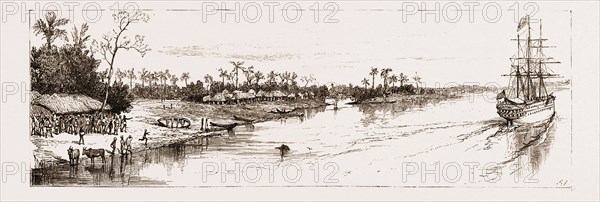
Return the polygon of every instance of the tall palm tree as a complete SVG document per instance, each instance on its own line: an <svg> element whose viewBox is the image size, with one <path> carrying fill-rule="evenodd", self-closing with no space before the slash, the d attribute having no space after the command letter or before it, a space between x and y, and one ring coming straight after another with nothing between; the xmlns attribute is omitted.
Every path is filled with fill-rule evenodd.
<svg viewBox="0 0 600 202"><path fill-rule="evenodd" d="M140 76L140 79L142 83L142 87L144 87L146 79L147 81L149 74L149 72L145 69L147 68L143 68L141 69L143 70L139 71L138 72Z"/></svg>
<svg viewBox="0 0 600 202"><path fill-rule="evenodd" d="M392 82L392 86L393 88L395 87L395 83L398 82L398 77L397 75L393 75L389 77L391 84ZM392 92L393 94L393 90L392 88Z"/></svg>
<svg viewBox="0 0 600 202"><path fill-rule="evenodd" d="M383 68L380 73L380 76L383 78L384 82L383 81L384 90L387 90L388 86L388 82L387 82L389 74L392 70L391 68Z"/></svg>
<svg viewBox="0 0 600 202"><path fill-rule="evenodd" d="M157 72L152 72L148 74L148 76L149 86L153 86L153 83L156 84L155 82L157 79Z"/></svg>
<svg viewBox="0 0 600 202"><path fill-rule="evenodd" d="M367 88L370 83L368 79L367 78L363 78L362 82L361 80L362 84L365 86L365 90Z"/></svg>
<svg viewBox="0 0 600 202"><path fill-rule="evenodd" d="M210 74L206 74L204 77L205 81L205 84L206 82L208 86L208 90L210 90L210 86L211 88L213 83L213 78Z"/></svg>
<svg viewBox="0 0 600 202"><path fill-rule="evenodd" d="M43 34L43 38L46 39L47 47L51 49L51 44L58 38L68 41L66 29L60 29L59 27L66 25L68 23L68 19L64 18L57 19L55 12L51 11L46 13L45 20L39 19L36 22L33 26L33 30L36 35Z"/></svg>
<svg viewBox="0 0 600 202"><path fill-rule="evenodd" d="M116 76L118 79L119 83L122 83L122 79L125 78L127 74L123 71L121 71L121 70L117 68L116 75Z"/></svg>
<svg viewBox="0 0 600 202"><path fill-rule="evenodd" d="M182 79L185 83L186 88L188 86L188 82L187 82L190 77L189 76L189 72L184 72L183 74L182 72L181 79L181 81Z"/></svg>
<svg viewBox="0 0 600 202"><path fill-rule="evenodd" d="M298 77L297 73L293 72L292 72L289 78L290 82L291 80L291 85L296 86L297 88L297 84L296 80Z"/></svg>
<svg viewBox="0 0 600 202"><path fill-rule="evenodd" d="M246 78L246 83L247 85L251 85L251 83L254 77L254 67L252 66L249 67L242 71L243 72Z"/></svg>
<svg viewBox="0 0 600 202"><path fill-rule="evenodd" d="M235 76L235 87L238 88L239 86L239 80L238 75L239 77L239 72L237 71L242 70L243 72L245 68L241 66L244 64L244 61L230 61L231 64L234 65L234 69L233 69Z"/></svg>
<svg viewBox="0 0 600 202"><path fill-rule="evenodd" d="M372 87L374 90L375 82L375 74L376 76L379 72L377 68L371 67L371 72L368 74L372 76Z"/></svg>
<svg viewBox="0 0 600 202"><path fill-rule="evenodd" d="M129 88L133 88L132 83L133 79L137 79L137 77L135 73L134 68L131 68L131 69L127 71L127 77L129 80Z"/></svg>
<svg viewBox="0 0 600 202"><path fill-rule="evenodd" d="M415 80L416 85L416 89L419 90L419 84L421 79L422 78L418 76L417 72L415 72L415 76L413 78L414 82Z"/></svg>
<svg viewBox="0 0 600 202"><path fill-rule="evenodd" d="M400 87L403 87L404 83L409 81L408 76L407 76L402 73L401 72L399 78L398 78L400 83Z"/></svg>
<svg viewBox="0 0 600 202"><path fill-rule="evenodd" d="M227 70L223 70L222 68L219 68L219 77L223 78L222 79L222 84L225 85L225 77L226 79L229 75L229 74Z"/></svg>
<svg viewBox="0 0 600 202"><path fill-rule="evenodd" d="M256 80L256 84L258 85L260 81L261 80L265 78L265 77L262 72L258 71L257 70L254 74L254 79Z"/></svg>
<svg viewBox="0 0 600 202"><path fill-rule="evenodd" d="M274 82L275 84L276 79L278 76L278 74L273 71L272 72L271 70L267 76L268 80L271 86L272 85L273 85Z"/></svg>
<svg viewBox="0 0 600 202"><path fill-rule="evenodd" d="M170 80L173 86L176 86L177 84L177 82L179 79L177 76L173 75L170 77Z"/></svg>

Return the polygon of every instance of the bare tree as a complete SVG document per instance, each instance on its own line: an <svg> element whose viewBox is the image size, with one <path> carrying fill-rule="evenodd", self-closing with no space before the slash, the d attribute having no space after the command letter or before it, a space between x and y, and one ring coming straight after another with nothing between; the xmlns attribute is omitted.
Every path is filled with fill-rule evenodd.
<svg viewBox="0 0 600 202"><path fill-rule="evenodd" d="M110 88L110 82L113 72L113 70L117 53L120 49L128 50L132 49L140 53L143 58L150 49L147 44L144 43L144 36L136 35L133 40L124 35L124 32L128 29L130 25L140 22L147 22L149 19L149 15L139 10L136 10L131 12L124 10L120 10L118 13L113 15L115 22L119 22L117 28L108 33L103 36L101 41L94 40L95 51L97 51L103 56L103 60L107 62L109 66L108 79L105 96L103 103L100 110L104 110L104 108L108 99Z"/></svg>

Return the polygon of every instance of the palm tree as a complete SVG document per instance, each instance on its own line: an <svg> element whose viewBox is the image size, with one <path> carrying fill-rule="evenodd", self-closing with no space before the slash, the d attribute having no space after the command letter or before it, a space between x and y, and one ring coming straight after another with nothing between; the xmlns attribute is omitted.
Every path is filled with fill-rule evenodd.
<svg viewBox="0 0 600 202"><path fill-rule="evenodd" d="M166 69L164 72L164 84L165 86L167 82L172 75L170 74L169 69Z"/></svg>
<svg viewBox="0 0 600 202"><path fill-rule="evenodd" d="M230 61L231 64L234 65L234 69L233 70L235 73L235 87L238 88L239 86L239 81L238 77L239 75L238 70L240 70L244 71L245 68L240 65L243 65L244 63L244 61Z"/></svg>
<svg viewBox="0 0 600 202"><path fill-rule="evenodd" d="M372 87L374 90L375 82L375 75L377 75L379 73L377 68L371 67L371 72L368 74L372 76Z"/></svg>
<svg viewBox="0 0 600 202"><path fill-rule="evenodd" d="M256 81L257 86L262 78L263 80L265 77L262 72L258 71L257 70L254 74L254 78Z"/></svg>
<svg viewBox="0 0 600 202"><path fill-rule="evenodd" d="M404 83L409 81L408 76L407 76L402 73L401 72L399 78L398 78L400 83L400 87L403 87Z"/></svg>
<svg viewBox="0 0 600 202"><path fill-rule="evenodd" d="M223 70L222 68L219 68L219 77L223 78L222 79L222 84L225 85L225 78L229 76L229 74L227 70Z"/></svg>
<svg viewBox="0 0 600 202"><path fill-rule="evenodd" d="M393 70L390 68L383 68L380 73L380 75L383 79L384 81L383 85L384 83L384 90L387 90L388 84L387 80L389 75L389 73Z"/></svg>
<svg viewBox="0 0 600 202"><path fill-rule="evenodd" d="M177 84L177 82L179 79L177 76L173 75L170 77L170 80L173 86L176 86Z"/></svg>
<svg viewBox="0 0 600 202"><path fill-rule="evenodd" d="M117 68L116 75L117 79L118 77L119 83L122 83L122 79L126 77L126 73Z"/></svg>
<svg viewBox="0 0 600 202"><path fill-rule="evenodd" d="M301 81L305 83L304 87L308 86L308 84L314 81L315 81L315 79L312 74L310 75L301 77Z"/></svg>
<svg viewBox="0 0 600 202"><path fill-rule="evenodd" d="M81 26L81 30L78 31L77 27L74 24L74 28L72 34L73 41L73 45L82 49L86 47L85 45L88 40L89 42L90 36L85 33L88 31L89 27L86 22Z"/></svg>
<svg viewBox="0 0 600 202"><path fill-rule="evenodd" d="M149 86L152 86L153 82L155 85L156 83L154 82L158 80L157 72L151 72L153 73L149 73L148 76Z"/></svg>
<svg viewBox="0 0 600 202"><path fill-rule="evenodd" d="M398 77L397 75L393 75L389 77L391 84L392 82L392 86L393 88L395 87L395 83L398 82ZM393 94L393 90L392 88L392 92Z"/></svg>
<svg viewBox="0 0 600 202"><path fill-rule="evenodd" d="M289 78L290 82L291 80L291 85L296 86L297 86L297 84L296 80L298 76L297 73L293 72L292 72Z"/></svg>
<svg viewBox="0 0 600 202"><path fill-rule="evenodd" d="M108 69L104 70L106 71L102 71L98 74L100 74L101 82L104 83L104 79L107 78L108 74Z"/></svg>
<svg viewBox="0 0 600 202"><path fill-rule="evenodd" d="M281 82L280 84L283 85L284 83L287 84L290 76L290 73L286 71L287 72L281 73L279 75Z"/></svg>
<svg viewBox="0 0 600 202"><path fill-rule="evenodd" d="M246 78L246 83L247 85L251 85L251 83L254 77L254 67L252 66L249 67L242 71L243 72Z"/></svg>
<svg viewBox="0 0 600 202"><path fill-rule="evenodd" d="M370 83L368 79L367 78L363 78L362 82L361 80L362 84L365 86L365 90L367 88Z"/></svg>
<svg viewBox="0 0 600 202"><path fill-rule="evenodd" d="M272 84L273 86L274 81L275 82L278 75L278 74L273 71L269 71L271 72L267 75L268 80L271 86Z"/></svg>
<svg viewBox="0 0 600 202"><path fill-rule="evenodd" d="M419 89L419 84L421 79L422 78L418 76L417 72L415 72L415 76L413 78L414 82L415 80L416 85L417 93Z"/></svg>
<svg viewBox="0 0 600 202"><path fill-rule="evenodd" d="M147 81L149 74L149 72L145 69L147 68L142 68L142 70L137 72L140 74L140 79L142 83L142 87L144 87L146 79Z"/></svg>
<svg viewBox="0 0 600 202"><path fill-rule="evenodd" d="M129 80L129 88L132 88L133 87L132 84L133 79L137 79L137 77L135 73L134 68L131 68L131 69L127 71L127 77Z"/></svg>
<svg viewBox="0 0 600 202"><path fill-rule="evenodd" d="M207 74L204 76L205 82L206 83L210 86L208 86L208 89L209 91L211 86L212 88L213 78L210 74L209 74Z"/></svg>
<svg viewBox="0 0 600 202"><path fill-rule="evenodd" d="M45 21L39 18L33 26L33 30L36 35L43 34L43 38L46 39L47 47L51 49L51 45L58 37L68 42L67 34L66 30L58 28L65 25L68 23L68 19L64 18L57 19L56 13L52 11L46 13L45 17Z"/></svg>
<svg viewBox="0 0 600 202"><path fill-rule="evenodd" d="M182 72L181 79L182 80L185 82L186 88L188 85L188 83L187 82L190 77L189 76L189 72L184 72L183 74Z"/></svg>

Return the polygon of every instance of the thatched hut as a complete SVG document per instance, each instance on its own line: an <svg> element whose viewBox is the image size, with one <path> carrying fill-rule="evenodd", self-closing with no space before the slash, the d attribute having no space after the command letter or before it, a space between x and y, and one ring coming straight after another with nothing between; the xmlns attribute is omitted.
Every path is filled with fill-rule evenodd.
<svg viewBox="0 0 600 202"><path fill-rule="evenodd" d="M42 95L32 101L32 105L36 105L45 108L53 113L60 114L87 113L99 111L103 103L90 97L84 95L72 94L53 94L51 95ZM107 110L111 110L110 106L106 105L104 109ZM40 109L36 107L36 110Z"/></svg>
<svg viewBox="0 0 600 202"><path fill-rule="evenodd" d="M225 98L224 94L220 93L218 93L213 96L212 95L211 102L213 102L215 104L224 104L226 102L226 98Z"/></svg>
<svg viewBox="0 0 600 202"><path fill-rule="evenodd" d="M294 93L290 93L287 97L288 100L294 100L296 98L296 94Z"/></svg>
<svg viewBox="0 0 600 202"><path fill-rule="evenodd" d="M205 96L202 98L203 103L204 102L207 103L211 103L212 101L212 97L209 95Z"/></svg>
<svg viewBox="0 0 600 202"><path fill-rule="evenodd" d="M245 94L247 95L247 99L250 101L255 101L256 99L256 92L252 89L251 89Z"/></svg>
<svg viewBox="0 0 600 202"><path fill-rule="evenodd" d="M266 100L272 101L275 100L275 97L273 92L272 91L270 92L266 92L264 96Z"/></svg>
<svg viewBox="0 0 600 202"><path fill-rule="evenodd" d="M284 93L278 90L273 92L273 97L278 100L285 99L287 96L288 95Z"/></svg>
<svg viewBox="0 0 600 202"><path fill-rule="evenodd" d="M255 95L258 100L266 100L266 92L262 90L261 90L257 93L255 94L257 95Z"/></svg>
<svg viewBox="0 0 600 202"><path fill-rule="evenodd" d="M233 94L233 99L237 105L238 104L243 103L245 101L246 97L244 92L237 90L235 91L233 91L232 96Z"/></svg>

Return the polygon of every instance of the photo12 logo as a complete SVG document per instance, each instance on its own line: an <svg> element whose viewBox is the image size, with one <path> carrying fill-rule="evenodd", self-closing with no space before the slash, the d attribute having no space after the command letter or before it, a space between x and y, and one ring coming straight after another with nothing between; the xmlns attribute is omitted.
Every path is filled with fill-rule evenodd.
<svg viewBox="0 0 600 202"><path fill-rule="evenodd" d="M235 162L223 163L209 162L203 162L201 166L201 179L203 183L229 184L248 183L254 184L255 183L261 184L268 183L293 184L318 184L322 183L327 184L331 184L338 183L337 174L339 170L339 166L335 163L329 162L323 164L315 163L304 164L294 163L261 163L251 162L245 163Z"/></svg>
<svg viewBox="0 0 600 202"><path fill-rule="evenodd" d="M56 13L57 18L65 18L71 21L76 18L82 18L84 22L91 23L98 22L103 17L112 17L111 15L116 13L120 10L125 10L132 11L141 9L148 10L168 11L173 10L183 10L203 13L200 20L204 24L212 21L224 23L230 22L235 23L245 22L246 23L255 23L262 22L273 23L278 22L297 23L303 20L316 23L335 23L339 22L337 15L341 7L335 2L307 2L303 1L297 2L275 2L277 1L264 2L242 1L243 2L225 1L202 1L197 7L185 8L171 8L167 9L159 8L146 8L135 2L86 2L66 1L64 2L1 2L2 16L2 22L5 23L11 20L19 20L19 22L26 23L28 19L37 19L44 15L45 12L52 11Z"/></svg>
<svg viewBox="0 0 600 202"><path fill-rule="evenodd" d="M500 3L496 2L454 2L450 1L446 2L434 2L426 1L424 2L402 2L401 10L402 14L402 22L405 23L415 20L422 23L438 23L442 22L451 23L456 23L466 21L470 23L480 22L495 23L499 21L504 17L509 17L515 22L519 22L519 19L524 15L535 16L539 10L539 6L534 2L516 2L512 3L508 2L504 2Z"/></svg>

